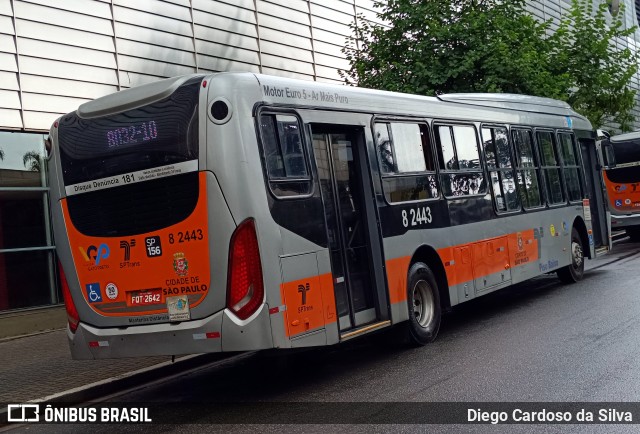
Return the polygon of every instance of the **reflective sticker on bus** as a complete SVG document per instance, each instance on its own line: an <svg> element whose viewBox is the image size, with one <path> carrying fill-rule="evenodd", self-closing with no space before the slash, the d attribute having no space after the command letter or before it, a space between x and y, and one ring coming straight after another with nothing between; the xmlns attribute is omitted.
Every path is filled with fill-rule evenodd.
<svg viewBox="0 0 640 434"><path fill-rule="evenodd" d="M183 162L131 172L126 174L97 179L66 186L65 189L67 196L84 193L141 182L197 171L198 169L198 160L192 160Z"/></svg>
<svg viewBox="0 0 640 434"><path fill-rule="evenodd" d="M167 299L171 297L181 297L172 300L176 303L173 318L187 318L186 305L190 311L203 301L210 288L210 266L207 224L206 178L204 173L199 173L200 195L194 211L183 221L172 226L146 233L111 238L86 236L76 229L71 221L66 199L61 202L75 266L85 300L94 311L105 316L137 316L159 313L168 314Z"/></svg>

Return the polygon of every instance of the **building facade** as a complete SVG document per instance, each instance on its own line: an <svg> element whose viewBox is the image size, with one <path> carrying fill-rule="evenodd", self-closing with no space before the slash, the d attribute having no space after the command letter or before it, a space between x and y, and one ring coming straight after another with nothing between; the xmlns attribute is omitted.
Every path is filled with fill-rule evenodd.
<svg viewBox="0 0 640 434"><path fill-rule="evenodd" d="M50 229L43 142L52 123L59 115L73 110L86 101L136 85L166 77L197 72L250 71L319 81L340 82L338 70L348 67L341 50L350 31L349 24L361 13L367 20L378 21L371 0L0 0L0 312L61 304L53 240ZM557 18L570 7L570 0L535 0L529 2L531 13L542 19ZM637 6L628 0L625 21L629 26L637 24ZM621 43L636 47L640 32L635 37ZM633 86L640 87L636 76Z"/></svg>

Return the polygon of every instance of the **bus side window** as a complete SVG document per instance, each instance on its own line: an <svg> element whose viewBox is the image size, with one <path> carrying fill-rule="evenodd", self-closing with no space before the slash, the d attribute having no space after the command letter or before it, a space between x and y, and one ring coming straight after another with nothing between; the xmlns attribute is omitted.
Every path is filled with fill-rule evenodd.
<svg viewBox="0 0 640 434"><path fill-rule="evenodd" d="M536 137L540 152L541 158L541 166L542 170L545 175L546 185L546 192L548 200L550 204L559 204L565 202L564 192L562 182L562 177L559 159L557 153L557 148L555 142L555 137L551 131L544 131L536 130Z"/></svg>
<svg viewBox="0 0 640 434"><path fill-rule="evenodd" d="M512 128L511 132L516 151L517 159L517 182L522 202L525 209L540 207L542 203L539 183L540 175L536 157L533 149L533 139L531 131L527 129L520 129Z"/></svg>
<svg viewBox="0 0 640 434"><path fill-rule="evenodd" d="M377 122L374 126L374 133L379 164L385 196L389 203L413 201L439 197L427 125L405 122Z"/></svg>
<svg viewBox="0 0 640 434"><path fill-rule="evenodd" d="M561 151L567 189L570 201L580 201L583 197L583 193L581 180L582 178L580 162L578 159L578 152L575 139L572 133L558 132L558 139Z"/></svg>
<svg viewBox="0 0 640 434"><path fill-rule="evenodd" d="M308 168L300 122L297 117L290 115L269 113L260 115L260 134L264 157L264 163L271 190L277 196L282 197L304 195L311 193L312 184Z"/></svg>
<svg viewBox="0 0 640 434"><path fill-rule="evenodd" d="M506 127L499 127L487 126L482 128L482 141L486 160L492 186L494 200L497 211L510 211L521 210L520 199L517 193L516 188L514 172L512 162L512 154Z"/></svg>
<svg viewBox="0 0 640 434"><path fill-rule="evenodd" d="M453 197L467 195L486 194L486 184L480 161L478 145L475 128L469 125L438 125L436 131L436 139L440 161L440 167L442 171L442 183L445 196Z"/></svg>

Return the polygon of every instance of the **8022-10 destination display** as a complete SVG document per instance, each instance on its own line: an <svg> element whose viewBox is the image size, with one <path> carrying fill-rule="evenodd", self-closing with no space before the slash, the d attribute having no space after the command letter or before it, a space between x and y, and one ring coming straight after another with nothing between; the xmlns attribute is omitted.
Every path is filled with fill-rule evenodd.
<svg viewBox="0 0 640 434"><path fill-rule="evenodd" d="M116 129L110 130L106 132L107 143L109 148L125 145L147 142L158 138L158 129L155 121L151 120L150 121L126 127L121 127Z"/></svg>

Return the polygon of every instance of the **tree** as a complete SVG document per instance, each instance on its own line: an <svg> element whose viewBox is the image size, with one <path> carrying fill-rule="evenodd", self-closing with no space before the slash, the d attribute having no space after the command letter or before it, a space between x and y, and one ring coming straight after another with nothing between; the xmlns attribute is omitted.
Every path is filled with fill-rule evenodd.
<svg viewBox="0 0 640 434"><path fill-rule="evenodd" d="M570 13L562 22L557 33L563 49L556 58L555 66L568 73L571 81L566 100L574 109L587 117L595 128L601 128L605 123L614 122L623 132L631 129L634 118L631 113L635 103L635 91L629 88L630 79L638 72L638 57L628 48L619 48L616 43L624 43L624 39L634 34L636 27L625 29L621 19L624 14L624 3L620 3L619 12L607 23L609 5L603 2L595 9L591 0L573 0Z"/></svg>
<svg viewBox="0 0 640 434"><path fill-rule="evenodd" d="M41 158L39 153L35 151L30 151L25 153L23 157L23 164L28 170L33 171L40 172L41 168Z"/></svg>
<svg viewBox="0 0 640 434"><path fill-rule="evenodd" d="M617 17L609 26L602 18L607 5L601 6L592 18L593 9L585 7L593 0L573 0L571 13L556 32L550 32L550 22L538 22L525 10L525 0L459 0L454 2L438 0L389 0L375 2L380 17L389 27L371 24L360 16L351 26L354 33L343 50L351 68L340 73L348 84L411 93L430 95L446 92L502 92L543 96L568 101L592 121L594 129L610 118L626 128L630 122L628 102L635 94L625 86L633 74L635 58L629 51L612 51L610 40L630 34L633 30L623 30Z"/></svg>
<svg viewBox="0 0 640 434"><path fill-rule="evenodd" d="M525 0L460 0L455 2L438 0L388 0L374 3L381 10L379 18L390 24L390 28L371 24L360 17L352 26L355 35L348 43L344 51L351 68L342 75L350 84L420 94L435 94L441 92L501 92L557 95L566 76L555 77L550 74L550 56L555 44L546 34L549 24L539 22L525 12Z"/></svg>

